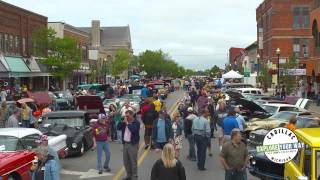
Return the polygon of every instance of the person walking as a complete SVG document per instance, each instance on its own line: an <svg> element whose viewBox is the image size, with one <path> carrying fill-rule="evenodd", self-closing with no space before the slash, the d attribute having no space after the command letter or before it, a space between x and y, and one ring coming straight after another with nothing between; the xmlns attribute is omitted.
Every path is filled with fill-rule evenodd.
<svg viewBox="0 0 320 180"><path fill-rule="evenodd" d="M172 123L173 139L173 143L175 151L176 158L179 158L180 154L180 149L182 149L182 130L183 128L180 120L181 118L180 114L176 112L174 115Z"/></svg>
<svg viewBox="0 0 320 180"><path fill-rule="evenodd" d="M160 112L161 108L162 108L162 104L160 100L157 96L152 97L154 98L154 99L153 103L156 111L159 112Z"/></svg>
<svg viewBox="0 0 320 180"><path fill-rule="evenodd" d="M153 166L151 172L151 180L186 180L186 177L185 170L181 162L177 159L176 158L174 147L172 144L168 143L164 147L162 152L161 159L157 160Z"/></svg>
<svg viewBox="0 0 320 180"><path fill-rule="evenodd" d="M6 126L8 128L15 128L19 127L19 121L18 121L20 114L20 110L17 108L16 107L13 111L13 113L8 119Z"/></svg>
<svg viewBox="0 0 320 180"><path fill-rule="evenodd" d="M223 123L222 127L223 131L223 143L230 140L231 138L231 131L234 129L239 129L239 125L235 115L236 115L234 108L230 107L228 111L228 115L223 119Z"/></svg>
<svg viewBox="0 0 320 180"><path fill-rule="evenodd" d="M238 123L239 128L241 132L244 132L245 125L245 121L244 117L239 113L241 113L240 108L241 107L235 107L236 119Z"/></svg>
<svg viewBox="0 0 320 180"><path fill-rule="evenodd" d="M121 110L122 108L120 104L120 100L118 99L116 99L115 102L116 107L116 111L114 115L114 119L116 124L117 137L118 143L122 144L122 134L121 130L118 130L118 125L121 123L122 119Z"/></svg>
<svg viewBox="0 0 320 180"><path fill-rule="evenodd" d="M140 137L139 133L140 131L140 122L134 118L134 114L132 110L128 110L124 119L123 122L120 123L119 128L122 132L123 152L123 162L127 175L128 176L122 180L137 180L138 178L138 162L137 162Z"/></svg>
<svg viewBox="0 0 320 180"><path fill-rule="evenodd" d="M194 119L198 118L196 114L194 112L192 107L189 107L187 110L188 114L184 121L184 133L186 138L187 138L189 146L189 152L186 158L192 161L196 161L195 146L194 136L192 132L192 128L193 122Z"/></svg>
<svg viewBox="0 0 320 180"><path fill-rule="evenodd" d="M110 104L109 107L109 112L110 128L110 136L112 141L118 140L117 139L117 131L116 124L117 126L116 121L117 109L116 105L112 104Z"/></svg>
<svg viewBox="0 0 320 180"><path fill-rule="evenodd" d="M200 95L201 94L198 98L197 100L197 104L198 112L202 112L208 105L208 98L205 91L203 90L204 91L200 91Z"/></svg>
<svg viewBox="0 0 320 180"><path fill-rule="evenodd" d="M104 169L108 172L110 172L111 171L109 167L110 157L110 149L108 140L109 126L107 122L107 116L104 114L99 114L98 120L97 123L94 124L92 128L93 136L93 149L97 148L97 169L99 174L102 174L103 169ZM102 165L102 155L103 151L105 154L105 159L103 167Z"/></svg>
<svg viewBox="0 0 320 180"><path fill-rule="evenodd" d="M225 101L221 100L218 101L217 109L215 114L215 118L214 118L217 123L217 130L219 141L219 147L221 151L222 147L223 141L223 136L224 136L222 127L223 125L223 120L225 116L226 118L227 114L227 113Z"/></svg>
<svg viewBox="0 0 320 180"><path fill-rule="evenodd" d="M155 141L156 147L158 150L162 150L165 144L169 143L167 142L172 142L173 138L173 134L171 121L166 117L167 115L167 113L166 112L161 110L159 114L159 117L154 121L153 125L152 134L152 139L154 143Z"/></svg>
<svg viewBox="0 0 320 180"><path fill-rule="evenodd" d="M206 170L204 166L205 166L206 154L207 146L208 142L208 138L210 138L210 125L208 120L209 116L209 112L207 108L201 113L203 114L199 117L193 120L192 131L194 135L195 141L197 148L197 165L199 170L202 171Z"/></svg>
<svg viewBox="0 0 320 180"><path fill-rule="evenodd" d="M194 87L192 87L190 93L189 94L191 101L192 106L195 107L196 102L198 97L198 95Z"/></svg>
<svg viewBox="0 0 320 180"><path fill-rule="evenodd" d="M32 177L32 180L60 180L59 173L60 172L58 163L56 162L53 156L49 154L47 146L42 146L42 145L38 147L36 151L36 157L38 157L34 160L32 165L30 169Z"/></svg>
<svg viewBox="0 0 320 180"><path fill-rule="evenodd" d="M23 103L22 106L22 127L27 128L28 128L30 127L30 123L32 119L32 112L31 108L28 107L26 103Z"/></svg>
<svg viewBox="0 0 320 180"><path fill-rule="evenodd" d="M148 149L149 147L154 148L154 147L152 144L151 136L152 136L153 123L158 117L158 113L155 109L155 107L153 103L151 102L150 98L147 98L142 106L141 111L141 118L143 122L145 128L144 137L145 145L145 149Z"/></svg>
<svg viewBox="0 0 320 180"><path fill-rule="evenodd" d="M226 142L223 146L220 155L220 159L221 163L225 170L225 180L246 180L246 167L249 161L248 150L246 146L242 141L242 138L241 133L239 129L233 129L231 133L231 141Z"/></svg>
<svg viewBox="0 0 320 180"><path fill-rule="evenodd" d="M1 103L0 114L0 128L5 128L7 121L9 117L9 112L8 110L6 101Z"/></svg>

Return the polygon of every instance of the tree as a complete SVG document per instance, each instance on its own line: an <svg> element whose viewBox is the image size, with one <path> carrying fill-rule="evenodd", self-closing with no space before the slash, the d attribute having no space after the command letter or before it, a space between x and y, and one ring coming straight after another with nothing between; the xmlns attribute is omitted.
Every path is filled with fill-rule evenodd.
<svg viewBox="0 0 320 180"><path fill-rule="evenodd" d="M288 61L285 64L281 65L283 69L283 77L280 77L280 82L284 83L284 86L285 84L287 94L288 94L292 93L295 88L296 88L297 84L296 85L296 80L295 76L289 75L288 76L288 72L287 74L288 69L294 69L298 68L298 63L295 57L296 56L290 56Z"/></svg>
<svg viewBox="0 0 320 180"><path fill-rule="evenodd" d="M113 76L117 76L124 72L126 70L128 70L131 57L131 56L128 51L129 50L121 49L119 50L118 50L115 56L115 60L112 62L111 67L111 73Z"/></svg>
<svg viewBox="0 0 320 180"><path fill-rule="evenodd" d="M82 55L81 50L78 46L78 42L75 38L69 37L59 38L55 37L55 33L53 29L39 28L33 35L33 54L38 57L45 57L39 62L45 65L49 69L51 74L55 77L59 79L63 79L70 76L73 72L80 67L81 59Z"/></svg>
<svg viewBox="0 0 320 180"><path fill-rule="evenodd" d="M218 66L214 65L209 71L209 76L212 77L218 77L220 73L220 68Z"/></svg>

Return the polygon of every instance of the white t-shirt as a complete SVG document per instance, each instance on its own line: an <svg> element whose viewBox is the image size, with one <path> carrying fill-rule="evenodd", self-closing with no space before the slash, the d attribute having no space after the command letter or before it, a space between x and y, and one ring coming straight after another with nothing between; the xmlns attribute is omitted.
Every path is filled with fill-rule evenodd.
<svg viewBox="0 0 320 180"><path fill-rule="evenodd" d="M6 91L2 90L4 91L1 91L0 96L1 96L1 100L2 102L6 101L7 94Z"/></svg>

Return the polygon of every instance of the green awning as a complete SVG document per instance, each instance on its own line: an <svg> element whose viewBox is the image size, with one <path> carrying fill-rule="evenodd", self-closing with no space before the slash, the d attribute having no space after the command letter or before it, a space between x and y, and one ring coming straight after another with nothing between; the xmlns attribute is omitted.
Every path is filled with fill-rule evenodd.
<svg viewBox="0 0 320 180"><path fill-rule="evenodd" d="M7 64L8 62L9 68L10 70L8 71L13 72L30 72L30 70L27 66L22 58L16 57L11 57L7 56L5 57Z"/></svg>

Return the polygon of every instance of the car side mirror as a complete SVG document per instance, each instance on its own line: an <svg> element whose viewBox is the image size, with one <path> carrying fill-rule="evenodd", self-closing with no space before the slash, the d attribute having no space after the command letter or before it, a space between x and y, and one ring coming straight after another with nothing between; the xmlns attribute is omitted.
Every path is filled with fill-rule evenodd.
<svg viewBox="0 0 320 180"><path fill-rule="evenodd" d="M308 177L306 176L300 176L299 175L298 180L308 180ZM318 177L318 179L319 179L319 178Z"/></svg>

